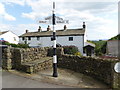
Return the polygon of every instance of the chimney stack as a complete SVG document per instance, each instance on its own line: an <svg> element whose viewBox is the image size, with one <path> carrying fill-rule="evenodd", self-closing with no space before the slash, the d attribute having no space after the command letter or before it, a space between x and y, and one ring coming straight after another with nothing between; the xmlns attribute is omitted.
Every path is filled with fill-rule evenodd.
<svg viewBox="0 0 120 90"><path fill-rule="evenodd" d="M49 24L47 30L48 31L50 31L51 30Z"/></svg>
<svg viewBox="0 0 120 90"><path fill-rule="evenodd" d="M28 30L26 30L26 33L28 33Z"/></svg>
<svg viewBox="0 0 120 90"><path fill-rule="evenodd" d="M39 32L43 31L42 30L40 25L38 31Z"/></svg>
<svg viewBox="0 0 120 90"><path fill-rule="evenodd" d="M83 27L85 30L86 27L85 22L83 22Z"/></svg>
<svg viewBox="0 0 120 90"><path fill-rule="evenodd" d="M67 30L67 26L65 24L64 26L64 30Z"/></svg>

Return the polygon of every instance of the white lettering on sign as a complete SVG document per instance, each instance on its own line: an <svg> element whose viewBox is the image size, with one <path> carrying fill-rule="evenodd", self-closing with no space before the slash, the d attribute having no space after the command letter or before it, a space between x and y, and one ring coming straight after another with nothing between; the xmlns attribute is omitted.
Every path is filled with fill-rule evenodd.
<svg viewBox="0 0 120 90"><path fill-rule="evenodd" d="M39 23L46 23L48 21L39 21Z"/></svg>
<svg viewBox="0 0 120 90"><path fill-rule="evenodd" d="M120 73L120 62L119 62L115 64L114 68L115 72Z"/></svg>
<svg viewBox="0 0 120 90"><path fill-rule="evenodd" d="M50 17L46 17L45 20L51 20L52 18L52 16L48 16Z"/></svg>
<svg viewBox="0 0 120 90"><path fill-rule="evenodd" d="M57 16L55 16L55 22L58 24L69 24L69 20L65 20ZM45 20L39 21L39 23L47 24L49 24L47 23L52 24L52 16L48 16L50 17L46 17Z"/></svg>
<svg viewBox="0 0 120 90"><path fill-rule="evenodd" d="M69 21L67 20L60 20L55 22L58 24L69 24ZM48 23L51 24L52 22L53 21L48 21L42 20L44 21L39 21L39 23L48 24Z"/></svg>
<svg viewBox="0 0 120 90"><path fill-rule="evenodd" d="M64 20L61 18L56 16L55 19L58 20Z"/></svg>
<svg viewBox="0 0 120 90"><path fill-rule="evenodd" d="M56 23L64 23L68 24L70 22L67 20L58 20L60 21L56 21Z"/></svg>

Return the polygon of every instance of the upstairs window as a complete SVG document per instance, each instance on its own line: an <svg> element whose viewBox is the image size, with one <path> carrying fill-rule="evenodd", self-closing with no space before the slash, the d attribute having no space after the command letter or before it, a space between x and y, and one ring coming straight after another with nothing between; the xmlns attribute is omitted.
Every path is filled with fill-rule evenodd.
<svg viewBox="0 0 120 90"><path fill-rule="evenodd" d="M28 40L31 40L31 37L28 37Z"/></svg>
<svg viewBox="0 0 120 90"><path fill-rule="evenodd" d="M16 37L13 37L14 41L16 41Z"/></svg>
<svg viewBox="0 0 120 90"><path fill-rule="evenodd" d="M40 39L40 37L37 37L38 42Z"/></svg>
<svg viewBox="0 0 120 90"><path fill-rule="evenodd" d="M69 41L73 41L73 37L69 37Z"/></svg>

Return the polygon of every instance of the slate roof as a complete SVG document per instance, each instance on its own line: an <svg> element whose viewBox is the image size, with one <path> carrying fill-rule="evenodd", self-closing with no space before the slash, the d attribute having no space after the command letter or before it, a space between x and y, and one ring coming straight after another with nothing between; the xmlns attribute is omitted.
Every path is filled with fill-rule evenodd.
<svg viewBox="0 0 120 90"><path fill-rule="evenodd" d="M9 31L2 31L4 32L0 32L0 35L7 33Z"/></svg>
<svg viewBox="0 0 120 90"><path fill-rule="evenodd" d="M90 42L85 42L84 47L89 46L87 45L94 47L95 47L95 44L94 44Z"/></svg>
<svg viewBox="0 0 120 90"><path fill-rule="evenodd" d="M59 36L66 36L75 35L73 36L78 35L84 35L85 31L82 27L81 29L74 29L60 30L56 30L56 35ZM38 37L37 36L43 37L47 36L51 36L53 32L51 31L44 31L40 32L31 32L25 33L18 37L27 37L31 36L36 37L34 36Z"/></svg>

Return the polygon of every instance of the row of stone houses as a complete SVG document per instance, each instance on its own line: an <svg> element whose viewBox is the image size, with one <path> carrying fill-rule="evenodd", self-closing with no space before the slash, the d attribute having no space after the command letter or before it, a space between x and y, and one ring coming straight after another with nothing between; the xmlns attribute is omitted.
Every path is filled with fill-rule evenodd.
<svg viewBox="0 0 120 90"><path fill-rule="evenodd" d="M56 30L56 36L57 44L63 46L68 46L73 45L78 47L79 51L83 54L84 40L85 28L73 29L67 29L67 28L65 25L63 30ZM34 32L28 32L28 30L26 30L26 33L20 36L20 43L25 43L29 44L30 47L40 47L38 46L43 47L49 47L53 46L52 37L52 33L53 33L49 26L48 25L47 31L42 31L41 27L39 27L38 31Z"/></svg>
<svg viewBox="0 0 120 90"><path fill-rule="evenodd" d="M74 29L68 29L66 25L63 26L65 27L61 30L56 30L56 37L57 43L55 43L59 46L70 46L72 45L77 46L82 55L87 52L90 51L88 52L93 54L94 53L93 49L94 50L95 45L91 45L90 43L86 42L85 38L85 34L86 28L85 22L83 22L82 28ZM14 44L20 43L27 44L31 47L52 47L53 45L52 39L52 35L53 31L51 29L49 25L47 28L47 30L41 30L43 29L39 26L38 30L34 32L29 32L27 29L26 32L18 37L13 34L15 33L12 33L9 31L5 34L3 34L4 36L7 35L7 39L6 36L4 39L2 36L0 37L1 39L3 38L3 40L8 41L10 40L10 44L11 43L16 43ZM88 49L84 51L83 49L86 47L90 49L88 51ZM11 37L11 39L8 37L10 36L6 34L8 33L10 33ZM87 55L89 55L88 53Z"/></svg>
<svg viewBox="0 0 120 90"><path fill-rule="evenodd" d="M41 27L39 27L38 31L34 32L29 32L27 29L25 33L18 37L17 35L10 31L8 31L0 32L0 41L7 41L11 43L17 44L20 43L24 43L29 44L30 47L50 47L54 44L53 43L51 39L52 35L52 31L48 25L48 27L46 31L42 31ZM82 53L80 54L84 54L84 53L89 56L89 54L94 54L94 49L95 45L91 43L87 42L86 43L85 36L85 30L86 28L85 23L84 23L82 28L76 29L67 29L66 24L63 29L64 30L57 30L56 34L57 38L57 45L60 46L68 46L72 45L77 46L79 50ZM107 41L106 55L107 54L113 56L115 56L120 57L120 52L119 54L120 46L120 40L111 40Z"/></svg>

